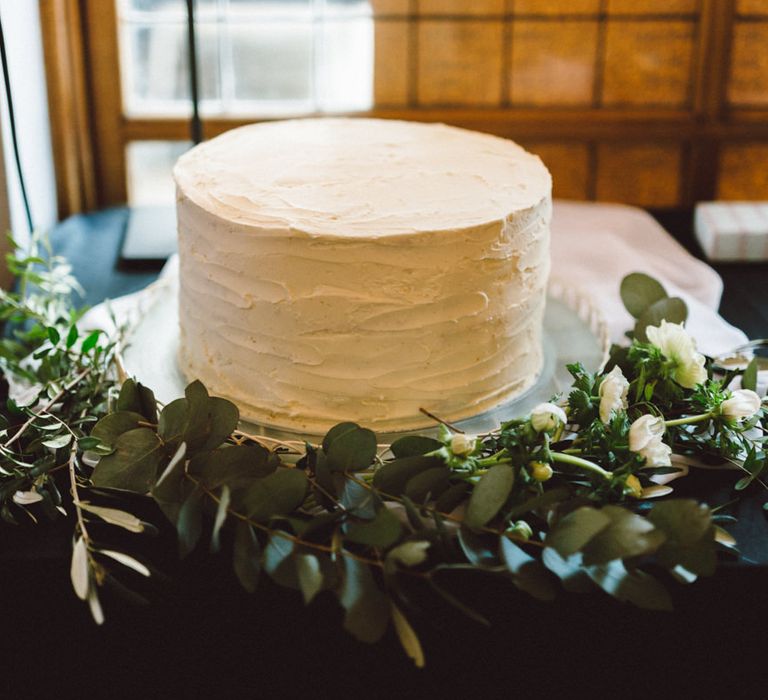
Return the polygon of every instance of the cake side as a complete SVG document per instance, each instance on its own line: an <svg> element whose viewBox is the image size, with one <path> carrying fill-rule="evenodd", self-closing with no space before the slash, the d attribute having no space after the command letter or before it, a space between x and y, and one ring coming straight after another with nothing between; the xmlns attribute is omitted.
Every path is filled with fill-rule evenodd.
<svg viewBox="0 0 768 700"><path fill-rule="evenodd" d="M549 262L549 222L552 204L548 191L523 207L519 200L507 202L508 213L499 217L497 203L479 202L469 225L436 227L434 217L404 225L408 217L400 214L396 232L383 236L377 227L367 234L340 214L342 235L323 235L318 228L292 229L281 220L270 225L253 223L251 214L240 218L227 208L225 215L201 204L197 188L189 195L177 167L180 274L180 366L187 376L201 379L211 391L237 402L245 419L291 430L320 433L341 420L354 420L379 430L395 431L422 427L427 420L418 412L421 406L450 421L477 415L521 393L532 384L542 365L541 330ZM502 152L511 142L494 138ZM515 146L509 152L515 161L520 149Z"/></svg>

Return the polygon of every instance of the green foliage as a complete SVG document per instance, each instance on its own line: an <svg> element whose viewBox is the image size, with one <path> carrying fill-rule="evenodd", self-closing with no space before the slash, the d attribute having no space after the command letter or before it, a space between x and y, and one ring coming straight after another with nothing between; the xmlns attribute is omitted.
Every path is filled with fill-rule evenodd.
<svg viewBox="0 0 768 700"><path fill-rule="evenodd" d="M568 366L574 382L557 402L567 411L567 429L549 432L535 430L528 415L512 417L489 435L456 437L443 425L438 438L410 434L381 449L374 432L351 421L333 426L318 444L284 445L237 433L239 412L231 402L211 395L199 381L188 384L183 396L160 408L152 391L131 377L118 382L122 330L113 336L83 326L68 297L76 286L66 266L37 241L34 254L10 257L21 282L19 293L0 292L0 317L8 322L6 337L0 341L0 369L16 386L0 421L0 514L7 523L36 513L58 518L62 491L74 490L75 530L72 572L77 591L100 617L97 590L127 569L146 577L151 568L107 542L110 528L141 538L154 528L130 512L137 499L152 499L176 530L181 557L204 545L225 554L244 589L257 593L262 569L276 584L290 588L308 605L324 590L336 597L344 611L344 627L360 641L375 642L385 634L390 620L406 652L418 666L424 663L423 649L405 613L405 577L423 583L445 602L480 623L488 622L441 585L453 570L473 570L503 577L515 588L543 601L556 597L560 585L567 591L601 590L616 599L658 611L671 608L670 592L650 571L662 570L684 583L714 572L718 552L711 510L691 500L665 499L650 507L638 491L672 468L650 464L631 448L631 425L644 415L663 416L667 427L660 439L688 457L729 459L742 469L735 489L754 488L766 468L765 437L765 410L736 421L719 415L733 377L741 373L744 388L755 388L757 364L711 378L691 391L676 384L670 362L644 336L647 324L685 319L685 306L644 274L629 275L622 285L621 296L636 322L631 346L613 349L611 364L621 368L630 384L629 402L603 423L600 417L601 387L607 372L590 373L578 363ZM88 530L99 526L98 544Z"/></svg>
<svg viewBox="0 0 768 700"><path fill-rule="evenodd" d="M623 279L620 288L621 298L626 308L636 321L632 337L641 342L648 342L645 330L648 326L658 326L662 320L674 323L683 323L687 317L687 308L684 301L676 297L670 298L664 288L658 281L643 273L631 273Z"/></svg>

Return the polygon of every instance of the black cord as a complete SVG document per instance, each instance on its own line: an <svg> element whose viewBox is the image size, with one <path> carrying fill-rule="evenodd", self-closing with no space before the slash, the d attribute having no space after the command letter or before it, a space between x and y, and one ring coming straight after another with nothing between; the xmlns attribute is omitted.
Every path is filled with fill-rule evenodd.
<svg viewBox="0 0 768 700"><path fill-rule="evenodd" d="M202 125L199 112L198 60L197 55L194 9L195 0L186 0L187 12L187 27L189 66L190 86L190 90L192 105L192 115L190 127L192 141L198 145L202 140Z"/></svg>
<svg viewBox="0 0 768 700"><path fill-rule="evenodd" d="M10 130L12 143L18 175L20 187L30 233L34 231L30 205L26 189L22 168L17 137L13 102L3 28L1 18L0 21L0 59L2 63L2 70L9 116Z"/></svg>

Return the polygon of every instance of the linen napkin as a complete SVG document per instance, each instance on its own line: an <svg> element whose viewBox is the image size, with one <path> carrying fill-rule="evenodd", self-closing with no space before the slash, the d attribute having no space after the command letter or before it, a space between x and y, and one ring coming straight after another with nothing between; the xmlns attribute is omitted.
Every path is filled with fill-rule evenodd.
<svg viewBox="0 0 768 700"><path fill-rule="evenodd" d="M689 253L648 213L638 208L625 205L555 200L553 210L552 233L552 278L562 285L576 288L587 294L604 316L611 338L615 342L625 341L624 332L632 328L634 321L622 304L619 294L621 279L630 272L644 272L660 281L669 295L681 297L688 305L689 315L686 327L696 340L699 351L712 356L726 353L748 340L743 332L727 322L717 313L723 288L722 280L712 268Z"/></svg>

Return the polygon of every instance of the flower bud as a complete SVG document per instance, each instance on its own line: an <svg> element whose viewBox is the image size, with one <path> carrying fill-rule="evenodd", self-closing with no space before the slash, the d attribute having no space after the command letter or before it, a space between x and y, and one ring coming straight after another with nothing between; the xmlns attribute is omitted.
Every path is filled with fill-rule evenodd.
<svg viewBox="0 0 768 700"><path fill-rule="evenodd" d="M637 476L631 474L626 477L623 491L625 495L634 498L640 498L642 495L642 486Z"/></svg>
<svg viewBox="0 0 768 700"><path fill-rule="evenodd" d="M530 525L525 520L519 520L506 530L507 534L517 538L528 540L533 536L533 531Z"/></svg>
<svg viewBox="0 0 768 700"><path fill-rule="evenodd" d="M541 403L534 407L531 413L531 426L538 432L546 432L551 433L560 429L567 423L567 417L563 409L555 404L551 403Z"/></svg>
<svg viewBox="0 0 768 700"><path fill-rule="evenodd" d="M477 440L475 436L462 434L461 433L452 435L450 442L450 450L454 455L462 457L467 456L473 453L477 444Z"/></svg>
<svg viewBox="0 0 768 700"><path fill-rule="evenodd" d="M538 461L531 461L528 466L529 466L531 476L535 481L542 482L549 480L553 475L553 469L549 463Z"/></svg>
<svg viewBox="0 0 768 700"><path fill-rule="evenodd" d="M732 392L730 397L720 404L720 413L724 418L731 419L749 418L756 414L761 408L761 400L757 393L751 390L745 389L740 389Z"/></svg>

